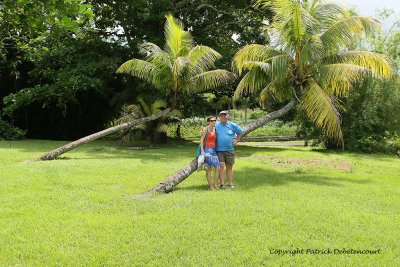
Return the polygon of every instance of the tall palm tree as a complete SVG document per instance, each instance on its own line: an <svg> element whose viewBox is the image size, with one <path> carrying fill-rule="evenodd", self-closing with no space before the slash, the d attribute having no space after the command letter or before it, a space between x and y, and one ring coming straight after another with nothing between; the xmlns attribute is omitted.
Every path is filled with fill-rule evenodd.
<svg viewBox="0 0 400 267"><path fill-rule="evenodd" d="M137 59L130 60L121 65L117 72L129 74L140 78L151 84L158 90L164 93L168 100L171 106L158 113L148 117L138 119L115 126L72 142L43 155L36 160L50 160L76 147L105 136L114 132L130 128L136 125L155 120L173 110L179 103L179 96L184 93L196 93L201 92L224 85L235 77L233 73L220 69L214 70L216 61L221 58L220 54L209 47L195 44L189 31L185 31L182 23L170 14L166 16L165 30L164 28L166 42L164 50L152 43L146 42L140 45L140 53L145 56L145 60Z"/></svg>
<svg viewBox="0 0 400 267"><path fill-rule="evenodd" d="M346 11L340 6L334 3L328 3L318 0L256 0L255 5L260 8L270 9L275 14L272 21L266 29L272 42L272 46L267 46L255 44L247 45L237 52L233 59L232 65L239 75L246 71L236 90L234 97L239 98L245 93L261 93L262 99L271 98L287 104L281 109L270 113L244 127L246 134L283 115L297 105L330 137L343 147L343 137L340 125L340 104L338 98L349 94L353 82L365 75L381 76L386 78L392 76L392 67L386 56L368 51L355 51L347 49L355 40L364 34L368 35L379 28L379 23L371 18L353 15ZM192 160L184 167L144 194L151 194L157 192L169 192L196 170L196 161Z"/></svg>
<svg viewBox="0 0 400 267"><path fill-rule="evenodd" d="M168 100L172 106L176 106L179 102L179 95L183 93L196 93L205 91L225 84L234 78L234 74L228 71L220 69L214 70L216 61L221 58L221 55L210 47L199 45L195 46L192 37L188 31L184 31L182 23L171 15L166 15L167 20L165 26L165 38L166 42L164 50L153 43L147 42L140 45L140 53L145 56L145 60L133 59L126 62L116 72L129 74L145 80L167 96Z"/></svg>
<svg viewBox="0 0 400 267"><path fill-rule="evenodd" d="M387 57L381 54L365 51L356 51L347 49L358 38L365 34L366 36L379 29L379 23L375 19L351 14L338 5L317 0L308 1L292 0L257 0L255 6L272 10L275 15L272 22L267 26L267 32L273 43L271 47L255 44L245 46L235 54L232 65L239 75L247 71L236 89L234 97L239 99L243 93L260 93L262 99L272 98L281 102L292 100L290 109L298 103L301 110L330 138L336 141L338 145L344 146L340 115L341 106L338 97L346 97L350 93L353 82L364 76L370 75L388 78L392 75L392 67ZM265 124L265 118L246 127L246 132L251 131Z"/></svg>

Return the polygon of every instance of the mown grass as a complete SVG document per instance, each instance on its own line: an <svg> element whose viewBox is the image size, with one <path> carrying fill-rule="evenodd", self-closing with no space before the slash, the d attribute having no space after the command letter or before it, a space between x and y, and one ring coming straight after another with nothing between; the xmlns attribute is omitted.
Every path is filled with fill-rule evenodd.
<svg viewBox="0 0 400 267"><path fill-rule="evenodd" d="M43 162L23 163L28 159L33 158L64 143L62 142L27 140L0 143L0 266L21 265L25 266L54 265L135 265L162 266L169 265L242 266L265 265L314 266L394 266L400 262L398 238L400 234L399 184L400 170L399 158L383 155L367 155L317 150L301 147L255 147L248 143L237 146L238 159L235 168L236 189L213 192L208 190L203 172L196 172L177 187L173 193L146 198L136 197L142 192L150 188L192 160L197 144L178 143L147 150L130 150L112 142L98 141L76 149L64 155L64 159ZM382 250L376 255L298 254L293 256L272 254L270 249L297 249L359 249Z"/></svg>

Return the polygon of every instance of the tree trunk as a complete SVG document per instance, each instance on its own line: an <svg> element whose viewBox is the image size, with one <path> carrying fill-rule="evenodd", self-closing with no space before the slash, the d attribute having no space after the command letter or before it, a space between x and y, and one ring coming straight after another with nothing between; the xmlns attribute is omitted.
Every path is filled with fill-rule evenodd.
<svg viewBox="0 0 400 267"><path fill-rule="evenodd" d="M269 113L265 116L256 120L249 124L248 124L244 127L244 131L245 131L243 135L246 135L251 132L273 120L278 118L284 115L289 111L295 106L296 106L298 102L296 99L292 99L289 103L279 110Z"/></svg>
<svg viewBox="0 0 400 267"><path fill-rule="evenodd" d="M62 154L67 152L79 146L90 142L100 138L108 135L117 131L127 129L140 124L155 120L164 115L170 112L173 108L168 108L156 114L143 118L142 118L126 123L111 127L107 129L101 131L82 138L67 144L52 151L43 155L39 158L33 160L50 160L54 159Z"/></svg>
<svg viewBox="0 0 400 267"><path fill-rule="evenodd" d="M197 169L197 159L193 159L192 161L188 163L185 167L179 170L153 188L143 193L143 195L150 195L156 193L168 193L172 191L175 187L178 184L184 180L190 175Z"/></svg>
<svg viewBox="0 0 400 267"><path fill-rule="evenodd" d="M194 159L184 167L176 172L156 186L149 190L143 193L143 195L150 195L156 193L167 193L171 192L174 188L176 186L183 181L194 172L197 168L197 159ZM288 104L281 109L270 113L263 117L249 124L244 127L244 136L251 132L273 120L279 118L285 114L294 107L298 103L296 99L292 99Z"/></svg>

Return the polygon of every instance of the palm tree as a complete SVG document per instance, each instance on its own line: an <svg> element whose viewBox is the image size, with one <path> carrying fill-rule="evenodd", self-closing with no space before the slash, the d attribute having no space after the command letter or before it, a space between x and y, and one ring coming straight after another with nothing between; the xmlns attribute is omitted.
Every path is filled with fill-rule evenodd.
<svg viewBox="0 0 400 267"><path fill-rule="evenodd" d="M76 147L120 130L128 129L140 124L154 120L172 111L179 103L179 96L184 93L194 93L203 92L219 86L224 85L235 77L233 73L220 69L214 70L216 61L221 58L220 54L207 46L195 45L190 33L184 30L184 25L170 14L166 16L165 30L164 28L166 42L164 50L152 43L146 42L140 45L140 53L145 56L145 60L135 59L130 60L121 65L117 72L129 74L140 78L151 84L158 90L164 93L168 100L171 106L158 113L151 116L135 120L118 125L80 139L63 146L41 156L38 160L50 160Z"/></svg>
<svg viewBox="0 0 400 267"><path fill-rule="evenodd" d="M166 42L164 50L157 46L156 44L147 42L140 45L140 53L145 56L145 60L133 59L126 62L116 72L129 74L145 80L167 96L167 98L172 106L176 106L179 102L179 95L186 93L197 93L206 91L219 86L224 85L235 77L233 73L222 69L210 70L215 68L215 62L222 57L219 53L209 47L200 45L195 46L192 38L189 32L183 30L183 24L170 15L166 15L167 20L165 26L165 36Z"/></svg>
<svg viewBox="0 0 400 267"><path fill-rule="evenodd" d="M340 125L341 121L339 112L341 108L338 98L348 96L353 83L365 75L370 75L388 78L392 75L392 67L385 55L366 51L357 51L346 49L358 38L363 34L368 35L379 29L379 24L375 19L351 14L338 5L317 0L310 1L290 0L259 0L255 3L258 7L271 9L275 15L267 30L269 36L273 42L272 46L267 46L255 44L245 46L235 54L232 65L239 75L247 71L236 89L234 97L239 98L246 93L259 93L264 100L272 98L281 102L292 100L289 105L290 109L298 103L301 110L330 138L336 141L338 145L344 146L342 133ZM246 127L246 132L252 131L270 121L263 118Z"/></svg>
<svg viewBox="0 0 400 267"><path fill-rule="evenodd" d="M366 51L356 51L345 49L363 34L368 35L379 28L379 23L371 18L353 15L347 12L339 5L332 3L325 3L319 0L306 1L296 0L258 0L254 3L257 7L269 9L275 14L272 21L267 28L268 34L272 42L272 46L267 46L255 44L247 45L237 52L233 59L232 65L239 75L246 71L235 92L234 98L238 98L247 93L261 93L261 99L272 98L283 103L288 103L284 107L265 116L243 127L246 134L285 114L291 109L298 105L326 134L343 146L343 137L340 125L340 105L338 97L344 97L349 94L353 82L365 75L381 76L386 78L392 76L392 66L384 55ZM157 192L169 192L196 170L196 161L194 160L155 187L144 193L149 194Z"/></svg>
<svg viewBox="0 0 400 267"><path fill-rule="evenodd" d="M168 123L178 121L182 117L182 113L179 110L175 109L156 120L148 122L144 124L139 125L131 129L127 129L122 135L122 142L128 142L135 139L138 133L140 134L140 137L148 137L151 143L157 143L162 142L163 137L166 137L166 132L168 129ZM153 115L158 113L165 109L167 105L165 101L161 99L157 99L150 103L148 103L142 98L138 97L136 100L136 104L126 105L122 107L121 117L116 122L120 124L132 121L136 119Z"/></svg>

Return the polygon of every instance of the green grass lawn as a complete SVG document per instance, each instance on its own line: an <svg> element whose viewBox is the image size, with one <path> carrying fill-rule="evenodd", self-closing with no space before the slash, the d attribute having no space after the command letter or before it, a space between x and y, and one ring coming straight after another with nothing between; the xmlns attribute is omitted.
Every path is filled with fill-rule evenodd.
<svg viewBox="0 0 400 267"><path fill-rule="evenodd" d="M193 157L197 148L196 144L175 144L147 150L130 150L112 142L98 141L69 152L60 160L29 163L23 162L59 146L64 142L26 140L0 143L0 266L79 265L112 265L185 266L189 265L224 266L284 265L289 266L397 266L400 261L400 196L400 161L399 157L331 152L301 147L252 147L250 143L244 143L237 147L237 163L235 167L236 189L212 192L208 190L204 172L196 172L178 186L173 193L146 198L137 198L138 194L150 188L189 162ZM380 250L380 254L370 255L344 254L312 254L306 249L329 249ZM304 254L274 254L279 250L304 249Z"/></svg>

